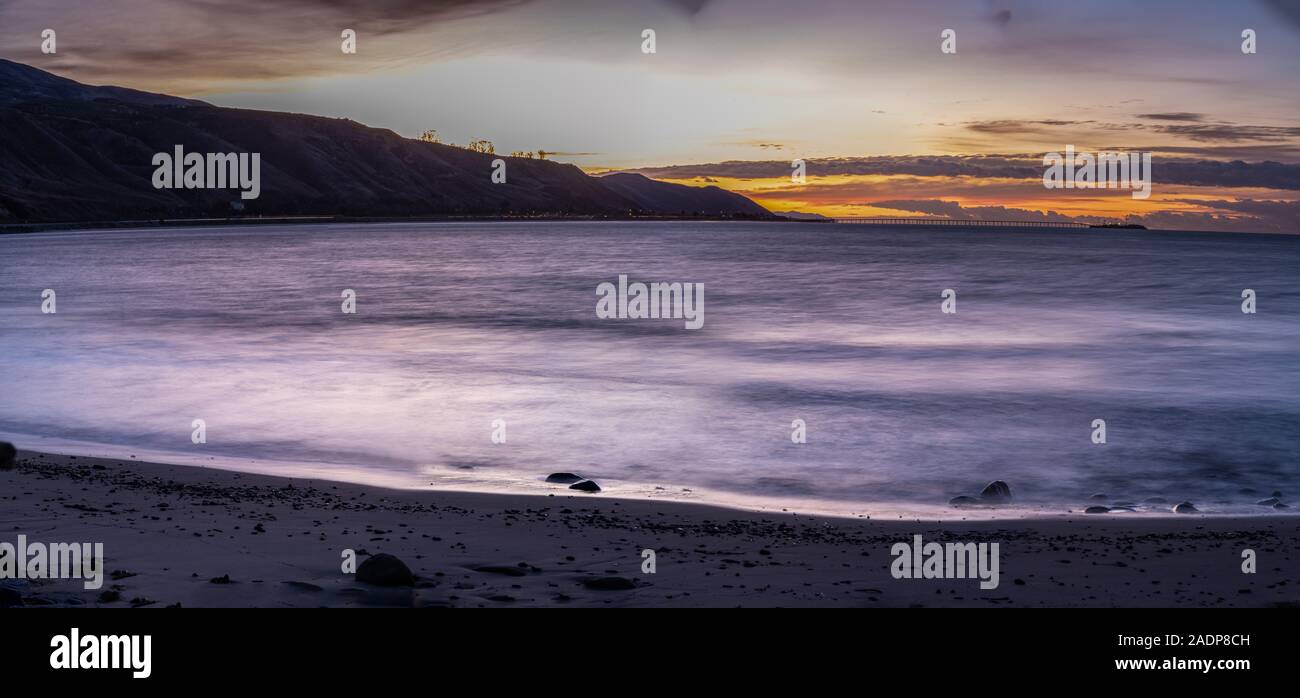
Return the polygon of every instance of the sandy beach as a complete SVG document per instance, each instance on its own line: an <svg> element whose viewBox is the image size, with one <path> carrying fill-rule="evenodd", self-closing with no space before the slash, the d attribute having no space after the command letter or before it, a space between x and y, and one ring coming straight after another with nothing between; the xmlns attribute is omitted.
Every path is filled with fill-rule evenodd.
<svg viewBox="0 0 1300 698"><path fill-rule="evenodd" d="M1300 569L1300 517L1281 515L1253 517L1086 515L991 521L962 520L960 511L949 521L890 521L747 512L694 504L616 499L557 487L551 497L393 490L349 484L262 476L205 468L19 451L16 469L0 472L2 542L14 543L21 533L31 541L104 543L103 589L87 590L80 580L4 580L26 606L189 607L490 607L494 606L767 607L1050 607L1289 606L1300 604L1300 583L1285 571ZM998 542L1000 549L1000 584L985 591L976 579L894 579L890 546L918 535L928 542ZM342 572L343 550L355 550L359 562L383 552L400 558L416 576L410 587L377 587ZM1242 573L1242 550L1255 550L1257 573ZM644 550L654 550L655 573L643 573Z"/></svg>

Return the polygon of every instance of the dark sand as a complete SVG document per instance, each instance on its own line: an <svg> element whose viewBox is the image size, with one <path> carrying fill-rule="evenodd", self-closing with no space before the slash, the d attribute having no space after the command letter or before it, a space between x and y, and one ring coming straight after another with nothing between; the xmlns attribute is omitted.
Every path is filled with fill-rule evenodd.
<svg viewBox="0 0 1300 698"><path fill-rule="evenodd" d="M142 607L487 606L825 606L829 607L1300 606L1300 515L1237 517L1077 514L1035 519L962 521L970 512L955 512L953 521L885 521L755 513L691 504L615 499L557 488L554 496L401 491L323 481L280 478L195 467L19 452L17 469L0 472L0 542L15 543L20 533L37 542L104 542L106 570L130 574L106 580L102 591L84 591L80 580L1 582L21 593L24 604ZM982 591L976 579L933 580L893 579L890 547L917 534L929 541L998 542L1001 554L999 587ZM418 577L414 588L380 588L341 573L341 551L351 548L360 555L390 553L404 561ZM611 577L629 580L634 589L591 589L590 580ZM1242 574L1240 552L1248 547L1258 554L1258 573ZM657 573L641 573L643 548L656 550ZM103 591L115 591L118 600L100 600Z"/></svg>

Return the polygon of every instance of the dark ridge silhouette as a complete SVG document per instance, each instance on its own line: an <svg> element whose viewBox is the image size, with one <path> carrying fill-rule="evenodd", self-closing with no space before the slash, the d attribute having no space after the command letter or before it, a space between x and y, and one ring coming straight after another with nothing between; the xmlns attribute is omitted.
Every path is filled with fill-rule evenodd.
<svg viewBox="0 0 1300 698"><path fill-rule="evenodd" d="M701 189L651 180L632 186L613 187L570 164L479 153L448 145L421 142L348 120L297 114L216 107L203 102L113 87L91 87L13 62L0 60L0 213L0 223L27 223L254 216L320 215L366 217L477 216L576 216L687 215L771 217L766 210L741 196L713 188ZM152 157L180 144L187 153L261 153L261 197L243 202L238 189L154 189ZM507 162L507 183L492 183L492 161L499 157Z"/></svg>
<svg viewBox="0 0 1300 698"><path fill-rule="evenodd" d="M22 64L0 59L0 105L41 100L61 100L80 101L113 100L139 105L212 106L200 101L112 86L90 86Z"/></svg>
<svg viewBox="0 0 1300 698"><path fill-rule="evenodd" d="M714 186L702 187L692 187L657 181L635 173L615 173L600 177L601 183L611 190L633 201L640 211L684 215L719 216L723 217L741 215L764 217L771 215L767 210L745 197Z"/></svg>

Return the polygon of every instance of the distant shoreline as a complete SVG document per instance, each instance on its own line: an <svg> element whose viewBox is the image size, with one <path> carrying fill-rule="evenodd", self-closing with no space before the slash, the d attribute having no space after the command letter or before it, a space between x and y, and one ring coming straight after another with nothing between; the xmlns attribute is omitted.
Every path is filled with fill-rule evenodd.
<svg viewBox="0 0 1300 698"><path fill-rule="evenodd" d="M1165 229L1106 224L1061 228L1014 222L992 221L982 226L965 226L939 219L929 222L921 222L917 219L899 219L898 223L845 224L833 218L813 219L802 218L729 216L606 216L602 215L544 216L468 216L371 217L319 216L241 217L220 218L50 222L0 224L0 235L109 229L189 228L272 225L437 223L572 222L707 222L824 224L836 226L867 227L888 227L892 225L926 229L1006 229L1048 231L1068 230L1087 231L1139 231L1159 233L1168 232L1239 235L1300 236L1300 233L1281 232Z"/></svg>
<svg viewBox="0 0 1300 698"><path fill-rule="evenodd" d="M660 222L673 221L696 222L755 222L830 223L830 220L803 220L777 217L717 216L617 216L586 215L557 216L433 216L399 217L298 216L120 220L116 221L83 221L0 224L0 234L99 229L130 229L248 225L282 225L305 224L458 222L471 223L594 221L631 222Z"/></svg>

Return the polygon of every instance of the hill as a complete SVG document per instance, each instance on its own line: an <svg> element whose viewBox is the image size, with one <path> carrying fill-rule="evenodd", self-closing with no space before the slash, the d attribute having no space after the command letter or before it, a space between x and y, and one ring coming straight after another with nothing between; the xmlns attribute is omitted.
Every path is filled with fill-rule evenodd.
<svg viewBox="0 0 1300 698"><path fill-rule="evenodd" d="M0 222L95 221L228 216L240 209L245 216L335 215L369 217L460 215L674 215L718 211L707 215L730 215L728 211L764 216L768 213L746 198L711 188L700 189L650 180L633 184L589 176L575 165L478 153L448 145L425 143L349 120L298 114L217 107L200 101L119 88L87 86L19 63L0 61ZM241 202L238 189L154 189L152 156L181 144L188 153L261 153L261 196ZM507 182L492 183L492 161L499 157L507 162Z"/></svg>

